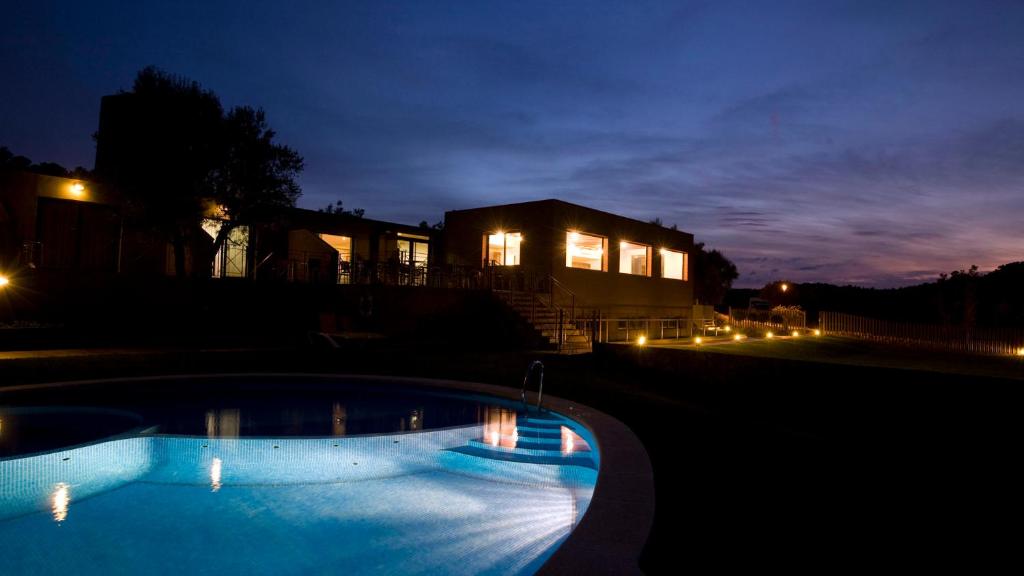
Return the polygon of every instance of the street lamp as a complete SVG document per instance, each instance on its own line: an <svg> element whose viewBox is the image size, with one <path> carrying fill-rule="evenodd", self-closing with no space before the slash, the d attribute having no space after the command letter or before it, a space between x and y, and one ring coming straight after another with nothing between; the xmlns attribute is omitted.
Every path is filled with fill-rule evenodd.
<svg viewBox="0 0 1024 576"><path fill-rule="evenodd" d="M782 283L780 286L781 291L785 293L786 292L788 291L789 287L788 283Z"/></svg>

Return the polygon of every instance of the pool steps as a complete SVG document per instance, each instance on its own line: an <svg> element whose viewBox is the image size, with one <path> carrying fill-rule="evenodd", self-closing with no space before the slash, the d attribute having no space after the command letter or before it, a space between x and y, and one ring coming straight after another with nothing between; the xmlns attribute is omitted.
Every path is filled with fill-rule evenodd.
<svg viewBox="0 0 1024 576"><path fill-rule="evenodd" d="M567 421L545 416L518 416L515 436L503 435L497 438L497 446L494 437L470 439L466 445L448 449L451 451L470 456L488 459L514 462L551 465L569 465L580 466L596 469L596 462L588 445L574 435L578 439L572 452L563 452L562 435L562 426ZM507 446L515 440L515 447Z"/></svg>

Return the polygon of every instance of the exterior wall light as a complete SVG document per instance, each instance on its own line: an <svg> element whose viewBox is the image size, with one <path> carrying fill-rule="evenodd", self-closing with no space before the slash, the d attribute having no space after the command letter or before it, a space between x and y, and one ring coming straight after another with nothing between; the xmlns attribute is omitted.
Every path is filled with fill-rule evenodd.
<svg viewBox="0 0 1024 576"><path fill-rule="evenodd" d="M82 183L78 182L74 182L70 187L71 194L77 197L81 197L84 193L85 189Z"/></svg>
<svg viewBox="0 0 1024 576"><path fill-rule="evenodd" d="M638 337L636 342L638 346L643 346L646 344L647 340L646 336L642 335Z"/></svg>

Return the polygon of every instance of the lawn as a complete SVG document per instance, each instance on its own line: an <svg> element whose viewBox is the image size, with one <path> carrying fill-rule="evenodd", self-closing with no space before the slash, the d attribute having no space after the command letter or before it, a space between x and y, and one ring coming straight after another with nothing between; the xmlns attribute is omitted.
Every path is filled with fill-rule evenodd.
<svg viewBox="0 0 1024 576"><path fill-rule="evenodd" d="M749 338L736 342L725 338L707 338L700 348L700 352L800 361L830 363L867 367L892 368L998 378L1024 379L1024 357L1007 356L1003 357L972 355L883 344L842 337L804 335L800 337ZM695 346L689 342L682 344L669 341L654 341L648 346L694 350Z"/></svg>

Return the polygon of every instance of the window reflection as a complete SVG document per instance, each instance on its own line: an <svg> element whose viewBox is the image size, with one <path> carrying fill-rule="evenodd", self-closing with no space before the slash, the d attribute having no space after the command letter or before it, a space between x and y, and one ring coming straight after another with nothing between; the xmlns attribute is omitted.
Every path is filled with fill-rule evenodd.
<svg viewBox="0 0 1024 576"><path fill-rule="evenodd" d="M51 499L51 507L54 520L59 523L64 521L67 517L70 500L70 487L64 483L59 483L55 489Z"/></svg>
<svg viewBox="0 0 1024 576"><path fill-rule="evenodd" d="M207 437L212 438L237 438L240 434L240 423L241 421L239 409L223 409L221 410L208 410L206 413L206 429Z"/></svg>
<svg viewBox="0 0 1024 576"><path fill-rule="evenodd" d="M339 403L334 403L332 407L332 436L346 436L347 416L347 410L345 406Z"/></svg>
<svg viewBox="0 0 1024 576"><path fill-rule="evenodd" d="M499 446L507 448L515 448L517 439L516 414L514 410L495 407L486 407L484 413L484 440L494 446Z"/></svg>
<svg viewBox="0 0 1024 576"><path fill-rule="evenodd" d="M575 433L569 428L565 426L561 426L562 441L561 446L563 455L571 455L575 449L576 445L575 439Z"/></svg>
<svg viewBox="0 0 1024 576"><path fill-rule="evenodd" d="M409 419L409 430L422 430L423 424L423 408L419 408L411 411Z"/></svg>
<svg viewBox="0 0 1024 576"><path fill-rule="evenodd" d="M211 485L212 492L218 492L222 485L221 481L222 469L222 461L219 457L212 460L210 471Z"/></svg>

